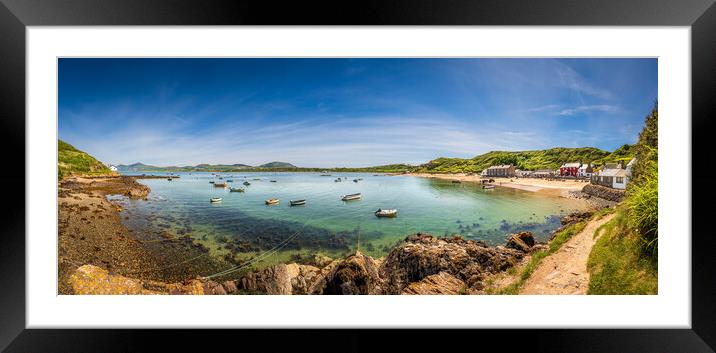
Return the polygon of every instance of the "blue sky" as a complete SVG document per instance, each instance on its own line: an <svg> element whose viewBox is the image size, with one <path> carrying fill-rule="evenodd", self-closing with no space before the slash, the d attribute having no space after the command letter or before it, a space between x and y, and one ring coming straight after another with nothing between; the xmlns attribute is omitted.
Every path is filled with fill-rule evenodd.
<svg viewBox="0 0 716 353"><path fill-rule="evenodd" d="M441 156L470 158L492 150L529 150L556 147L596 147L610 151L626 143L635 143L645 117L657 99L657 59L400 59L333 58L313 59L87 59L65 58L59 60L59 137L109 164L140 162L164 166L212 163L257 165L271 161L283 161L306 167L365 166L398 163L420 164Z"/></svg>

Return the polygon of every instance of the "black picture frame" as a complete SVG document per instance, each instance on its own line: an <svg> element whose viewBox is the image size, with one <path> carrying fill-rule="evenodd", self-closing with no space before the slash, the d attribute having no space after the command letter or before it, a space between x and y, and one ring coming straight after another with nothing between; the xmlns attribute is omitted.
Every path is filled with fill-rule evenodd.
<svg viewBox="0 0 716 353"><path fill-rule="evenodd" d="M434 1L425 0L288 2L280 5L269 2L229 1L72 0L0 0L0 119L5 168L0 177L5 184L6 208L3 218L0 248L0 348L9 352L161 351L173 348L215 350L226 344L243 349L252 347L246 343L259 342L274 349L308 345L343 351L357 351L379 347L383 349L404 349L412 343L424 348L448 351L490 340L511 348L573 352L713 352L716 342L716 260L713 254L716 240L705 221L713 208L708 206L716 193L707 183L713 179L706 170L691 168L696 164L709 167L714 165L714 155L707 144L714 127L716 104L716 9L713 0L547 0L535 1L513 0L472 1L464 0ZM692 329L610 329L468 330L425 332L354 330L329 331L239 330L30 330L25 328L25 191L29 186L25 180L25 43L27 26L84 26L89 25L192 25L451 25L570 26L687 26L691 28L692 110L692 165L685 161L684 168L691 171L692 190L682 190L692 195L692 234L681 234L691 238L692 246ZM308 336L322 334L320 339Z"/></svg>

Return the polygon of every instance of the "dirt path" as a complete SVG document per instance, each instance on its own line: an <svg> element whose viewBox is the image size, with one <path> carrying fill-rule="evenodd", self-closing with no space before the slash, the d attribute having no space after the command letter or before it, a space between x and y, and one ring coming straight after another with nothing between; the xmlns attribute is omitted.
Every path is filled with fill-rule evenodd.
<svg viewBox="0 0 716 353"><path fill-rule="evenodd" d="M579 294L586 294L589 281L589 273L587 269L587 261L592 248L596 241L593 235L597 228L612 219L613 215L608 215L596 221L592 221L579 233L566 242L557 252L543 259L537 268L521 288L518 294L552 294L556 295Z"/></svg>

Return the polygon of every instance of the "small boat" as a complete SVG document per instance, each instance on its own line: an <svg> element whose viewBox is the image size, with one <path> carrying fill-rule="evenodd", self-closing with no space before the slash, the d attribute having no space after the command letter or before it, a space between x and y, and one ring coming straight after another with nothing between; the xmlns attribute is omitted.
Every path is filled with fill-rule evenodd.
<svg viewBox="0 0 716 353"><path fill-rule="evenodd" d="M216 182L212 181L209 181L210 184L214 184Z"/></svg>
<svg viewBox="0 0 716 353"><path fill-rule="evenodd" d="M493 189L496 187L493 185L483 185L482 188L485 189Z"/></svg>
<svg viewBox="0 0 716 353"><path fill-rule="evenodd" d="M252 180L262 180L259 178L255 178Z"/></svg>
<svg viewBox="0 0 716 353"><path fill-rule="evenodd" d="M455 183L461 183L461 181L459 180L453 180L450 182Z"/></svg>
<svg viewBox="0 0 716 353"><path fill-rule="evenodd" d="M274 180L270 180L270 182L276 183L278 181Z"/></svg>
<svg viewBox="0 0 716 353"><path fill-rule="evenodd" d="M168 181L172 181L172 178L167 178Z"/></svg>
<svg viewBox="0 0 716 353"><path fill-rule="evenodd" d="M300 199L302 200L290 200L290 206L306 205L306 200L304 199Z"/></svg>
<svg viewBox="0 0 716 353"><path fill-rule="evenodd" d="M266 205L275 205L279 203L279 199L269 199L265 201Z"/></svg>
<svg viewBox="0 0 716 353"><path fill-rule="evenodd" d="M322 174L319 176L331 176L331 174Z"/></svg>
<svg viewBox="0 0 716 353"><path fill-rule="evenodd" d="M251 185L248 181L244 181L246 182L243 182L243 185L247 186Z"/></svg>
<svg viewBox="0 0 716 353"><path fill-rule="evenodd" d="M338 179L333 180L336 182L341 182L342 181L339 177Z"/></svg>
<svg viewBox="0 0 716 353"><path fill-rule="evenodd" d="M231 187L230 190L230 192L245 192L245 189L243 188L237 188Z"/></svg>
<svg viewBox="0 0 716 353"><path fill-rule="evenodd" d="M396 217L397 215L397 209L388 209L384 210L382 209L378 209L374 214L378 217Z"/></svg>
<svg viewBox="0 0 716 353"><path fill-rule="evenodd" d="M356 183L360 180L357 179L352 180Z"/></svg>
<svg viewBox="0 0 716 353"><path fill-rule="evenodd" d="M226 182L233 182L233 179L227 179Z"/></svg>
<svg viewBox="0 0 716 353"><path fill-rule="evenodd" d="M216 198L211 198L210 201L212 203L218 203L222 201L222 198L218 198L214 197Z"/></svg>
<svg viewBox="0 0 716 353"><path fill-rule="evenodd" d="M343 195L341 199L344 201L348 201L361 199L362 196L361 193L357 193L353 194Z"/></svg>
<svg viewBox="0 0 716 353"><path fill-rule="evenodd" d="M225 183L214 183L214 187L226 188L228 185Z"/></svg>

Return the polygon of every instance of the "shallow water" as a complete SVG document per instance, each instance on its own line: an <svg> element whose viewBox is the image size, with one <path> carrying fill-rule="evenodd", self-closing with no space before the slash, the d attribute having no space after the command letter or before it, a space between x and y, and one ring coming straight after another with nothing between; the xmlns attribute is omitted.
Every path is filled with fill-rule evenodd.
<svg viewBox="0 0 716 353"><path fill-rule="evenodd" d="M357 173L344 173L322 176L318 173L222 173L224 180L233 178L232 186L245 188L247 192L241 193L213 187L208 181L220 181L211 173L177 173L181 177L170 181L163 179L139 179L152 189L148 201L123 201L126 212L141 217L130 217L127 226L149 238L160 232L183 236L187 234L204 244L217 255L257 254L280 245L288 237L293 236L275 257L274 261L280 261L292 253L309 253L344 254L359 246L361 250L375 256L383 256L390 247L412 233L425 232L440 235L460 234L469 239L482 240L491 245L503 244L507 234L521 230L531 230L539 240L547 240L550 231L559 227L559 216L583 207L580 201L506 188L484 190L474 182L457 184L443 180L404 176L392 176ZM397 208L397 218L378 218L373 213L380 208ZM362 200L341 202L343 194L362 193ZM290 199L307 199L307 205L289 207ZM281 199L278 205L268 206L263 202L271 197ZM209 203L211 197L222 197L222 203ZM348 178L340 182L333 181L339 176ZM251 186L241 185L248 180Z"/></svg>

